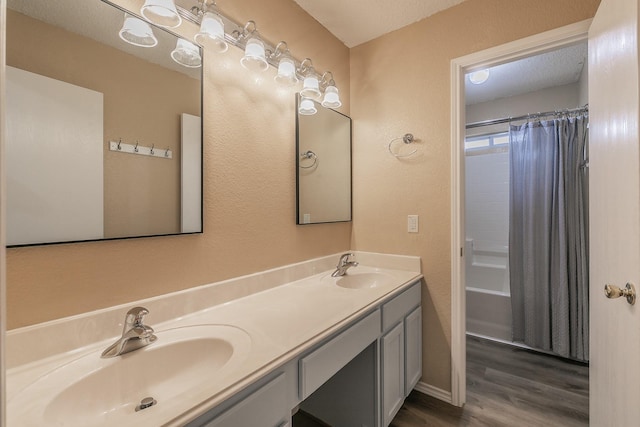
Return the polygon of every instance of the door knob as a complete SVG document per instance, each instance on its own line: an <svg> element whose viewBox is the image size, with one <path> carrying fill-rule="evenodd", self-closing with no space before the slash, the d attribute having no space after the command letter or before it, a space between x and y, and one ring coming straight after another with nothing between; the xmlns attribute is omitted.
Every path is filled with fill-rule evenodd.
<svg viewBox="0 0 640 427"><path fill-rule="evenodd" d="M604 287L604 291L607 298L613 299L621 297L625 297L627 301L630 305L634 305L636 300L636 294L634 285L628 282L625 287L621 289L618 286L607 284Z"/></svg>

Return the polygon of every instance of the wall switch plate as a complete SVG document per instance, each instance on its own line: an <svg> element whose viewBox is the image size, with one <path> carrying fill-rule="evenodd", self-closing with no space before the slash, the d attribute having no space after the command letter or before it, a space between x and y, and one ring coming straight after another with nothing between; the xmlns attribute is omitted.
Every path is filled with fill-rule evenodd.
<svg viewBox="0 0 640 427"><path fill-rule="evenodd" d="M419 227L419 216L417 215L408 215L407 230L410 233L418 233Z"/></svg>

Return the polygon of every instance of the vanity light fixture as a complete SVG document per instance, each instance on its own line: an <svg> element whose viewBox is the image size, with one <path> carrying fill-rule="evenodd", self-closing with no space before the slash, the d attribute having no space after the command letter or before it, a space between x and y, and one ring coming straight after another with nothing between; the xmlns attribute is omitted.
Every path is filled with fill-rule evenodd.
<svg viewBox="0 0 640 427"><path fill-rule="evenodd" d="M323 74L317 73L309 57L300 62L292 55L287 46L286 42L282 41L275 45L263 40L257 30L255 21L249 21L243 25L223 14L217 7L214 0L192 0L198 3L189 10L179 6L176 9L181 18L198 26L199 30L194 38L195 42L205 49L210 49L220 52L227 51L229 44L244 50L245 55L241 58L241 65L248 69L263 72L271 65L277 68L277 74L273 79L278 83L284 86L294 86L298 81L303 80L299 110L303 114L314 114L318 109L312 100L318 100L324 108L338 108L342 105L332 73L328 71ZM174 2L170 0L154 0L159 3ZM155 2L152 0L145 0L145 5Z"/></svg>
<svg viewBox="0 0 640 427"><path fill-rule="evenodd" d="M304 78L303 81L303 88L300 92L300 95L306 98L319 98L321 94L319 86L319 80L310 58L306 58L306 59L302 61L301 65L298 71Z"/></svg>
<svg viewBox="0 0 640 427"><path fill-rule="evenodd" d="M300 104L298 109L298 113L301 115L313 115L317 113L317 110L315 106L314 101L310 99L303 96L301 96Z"/></svg>
<svg viewBox="0 0 640 427"><path fill-rule="evenodd" d="M151 22L162 27L173 28L177 27L181 24L182 20L181 16L178 13L174 0L146 0L140 10L142 16Z"/></svg>
<svg viewBox="0 0 640 427"><path fill-rule="evenodd" d="M488 79L490 75L490 70L488 69L483 69L485 70L481 70L473 72L469 74L469 79L471 83L477 85L485 83Z"/></svg>
<svg viewBox="0 0 640 427"><path fill-rule="evenodd" d="M201 66L202 60L199 49L197 46L187 40L178 37L176 48L171 53L172 59L177 63L186 67L193 68L197 68Z"/></svg>
<svg viewBox="0 0 640 427"><path fill-rule="evenodd" d="M241 61L242 66L250 70L261 71L266 71L269 65L266 58L265 46L259 35L254 21L248 21L244 27L244 32L240 35L239 39L247 39L245 46L245 54Z"/></svg>
<svg viewBox="0 0 640 427"><path fill-rule="evenodd" d="M212 49L217 52L222 53L228 51L228 45L225 39L224 22L222 18L215 10L215 2L207 4L206 0L200 0L200 7L195 7L191 10L196 12L201 18L200 30L194 37L195 42L204 47Z"/></svg>
<svg viewBox="0 0 640 427"><path fill-rule="evenodd" d="M297 83L299 80L296 74L296 65L294 60L291 56L288 48L286 42L282 41L277 44L275 51L273 53L269 53L269 58L278 59L278 73L273 79L278 83L284 86L291 86Z"/></svg>
<svg viewBox="0 0 640 427"><path fill-rule="evenodd" d="M326 108L339 108L342 104L339 98L339 92L335 84L332 73L328 71L323 74L321 85L321 87L324 87L324 97L321 105Z"/></svg>
<svg viewBox="0 0 640 427"><path fill-rule="evenodd" d="M125 16L123 26L119 33L120 38L126 42L139 47L152 47L156 46L158 42L150 26L147 22L126 13L123 15Z"/></svg>

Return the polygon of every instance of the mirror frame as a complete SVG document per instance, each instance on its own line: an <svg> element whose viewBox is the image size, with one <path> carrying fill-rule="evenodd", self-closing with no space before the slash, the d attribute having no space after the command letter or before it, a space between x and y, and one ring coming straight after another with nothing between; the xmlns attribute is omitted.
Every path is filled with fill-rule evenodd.
<svg viewBox="0 0 640 427"><path fill-rule="evenodd" d="M299 142L300 130L300 120L299 107L301 96L297 93L295 96L295 107L296 119L295 123L296 139L295 163L296 173L296 225L301 225L305 226L309 225L324 224L351 222L353 221L353 121L349 116L334 109L322 107L319 102L313 101L318 110L323 109L336 113L348 119L349 125L349 210L349 218L331 221L325 221L304 223L300 221L300 183L301 179L300 172L300 146Z"/></svg>

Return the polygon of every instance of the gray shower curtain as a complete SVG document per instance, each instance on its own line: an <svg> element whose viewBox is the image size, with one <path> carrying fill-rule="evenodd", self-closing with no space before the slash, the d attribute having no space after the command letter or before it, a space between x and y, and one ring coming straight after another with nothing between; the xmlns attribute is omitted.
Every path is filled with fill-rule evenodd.
<svg viewBox="0 0 640 427"><path fill-rule="evenodd" d="M553 120L529 122L518 126L510 126L510 201L509 262L514 341L579 360L588 360L589 339L588 256L588 134L586 117L564 117Z"/></svg>

